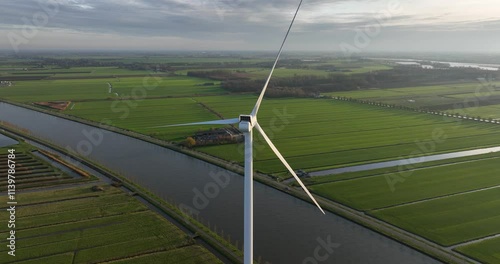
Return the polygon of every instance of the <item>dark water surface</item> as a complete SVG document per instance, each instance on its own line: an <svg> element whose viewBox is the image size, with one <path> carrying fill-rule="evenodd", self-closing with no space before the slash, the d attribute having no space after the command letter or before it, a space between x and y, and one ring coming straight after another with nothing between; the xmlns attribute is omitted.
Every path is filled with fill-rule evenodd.
<svg viewBox="0 0 500 264"><path fill-rule="evenodd" d="M19 142L15 140L2 134L0 134L0 148L16 144Z"/></svg>

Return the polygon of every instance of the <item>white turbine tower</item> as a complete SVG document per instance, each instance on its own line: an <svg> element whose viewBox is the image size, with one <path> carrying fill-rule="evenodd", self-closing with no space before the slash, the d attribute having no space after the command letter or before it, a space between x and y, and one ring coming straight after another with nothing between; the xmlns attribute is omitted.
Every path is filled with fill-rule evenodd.
<svg viewBox="0 0 500 264"><path fill-rule="evenodd" d="M302 4L303 0L301 0L285 36L265 84L250 115L240 115L238 118L201 122L174 125L158 126L161 127L188 126L193 125L222 125L239 124L239 130L244 134L245 142L244 181L244 264L249 264L253 263L253 152L253 128L257 129L273 151L300 185L306 193L323 214L326 214L321 207L302 182L291 167L272 142L257 121L257 115L264 96L274 71L281 55L284 46L299 10Z"/></svg>

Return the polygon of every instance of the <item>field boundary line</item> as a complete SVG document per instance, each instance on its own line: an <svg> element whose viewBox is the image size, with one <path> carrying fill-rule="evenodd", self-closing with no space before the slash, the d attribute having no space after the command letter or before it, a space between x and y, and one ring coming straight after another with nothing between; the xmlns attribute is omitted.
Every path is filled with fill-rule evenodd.
<svg viewBox="0 0 500 264"><path fill-rule="evenodd" d="M448 248L455 250L456 248L470 245L497 238L500 238L500 233L498 233L496 234L487 236L480 238L474 239L456 244L449 246Z"/></svg>
<svg viewBox="0 0 500 264"><path fill-rule="evenodd" d="M460 192L455 193L451 194L443 195L430 198L423 199L415 201L403 203L395 205L387 206L368 210L365 212L372 212L401 207L411 205L427 202L435 200L438 200L451 197L463 195L485 191L500 188L500 184L497 185L488 187L478 188L480 189L478 189Z"/></svg>

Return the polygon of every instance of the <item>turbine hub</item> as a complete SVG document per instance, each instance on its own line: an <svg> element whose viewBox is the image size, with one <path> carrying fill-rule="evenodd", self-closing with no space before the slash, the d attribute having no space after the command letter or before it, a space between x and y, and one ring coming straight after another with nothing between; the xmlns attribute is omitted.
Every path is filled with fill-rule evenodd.
<svg viewBox="0 0 500 264"><path fill-rule="evenodd" d="M250 132L255 124L256 122L255 118L250 115L240 115L240 120L239 127L240 131L245 132Z"/></svg>

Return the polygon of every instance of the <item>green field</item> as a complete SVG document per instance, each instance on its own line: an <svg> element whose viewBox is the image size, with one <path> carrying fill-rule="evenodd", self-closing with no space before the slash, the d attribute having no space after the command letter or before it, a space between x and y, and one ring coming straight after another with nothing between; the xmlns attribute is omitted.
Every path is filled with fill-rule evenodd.
<svg viewBox="0 0 500 264"><path fill-rule="evenodd" d="M465 246L457 248L456 250L471 257L484 263L494 264L500 262L500 253L498 249L500 248L500 238L495 238Z"/></svg>
<svg viewBox="0 0 500 264"><path fill-rule="evenodd" d="M398 172L368 176L347 180L340 180L329 183L311 185L310 187L314 192L330 199L338 201L364 211L393 206L401 204L454 194L499 185L500 185L500 178L496 177L500 172L500 154L496 153L495 157L491 157L469 162L465 162L454 164L453 163L438 165L433 167L418 169L410 171ZM402 181L394 185L394 192L390 187L390 182L400 180Z"/></svg>
<svg viewBox="0 0 500 264"><path fill-rule="evenodd" d="M500 172L500 153L491 153L467 158L458 158L445 161L438 161L421 164L412 169L404 170L400 167L389 168L385 169L389 173L383 173L383 169L363 172L347 173L343 175L326 177L330 182L323 182L322 176L307 182L312 183L309 187L314 193L367 213L389 223L428 239L444 246L454 246L466 242L494 235L500 234L500 200L496 199L500 194L500 180L497 176ZM496 263L498 255L488 254L497 250L498 240L494 239L457 248L460 252L489 263ZM398 180L391 191L389 182Z"/></svg>
<svg viewBox="0 0 500 264"><path fill-rule="evenodd" d="M27 68L23 69L15 68L8 68L0 69L0 77L12 76L11 77L18 76L43 75L49 78L81 77L93 77L110 76L112 75L117 77L131 75L143 75L154 74L148 71L142 70L132 70L115 67L73 67L71 68Z"/></svg>
<svg viewBox="0 0 500 264"><path fill-rule="evenodd" d="M458 195L437 199L415 204L407 205L370 212L373 215L390 223L434 241L444 246L448 246L500 233L500 200L494 198L500 196L500 188L493 189ZM437 191L435 195L439 194Z"/></svg>
<svg viewBox="0 0 500 264"><path fill-rule="evenodd" d="M13 180L15 180L16 189L19 190L44 187L49 186L54 186L63 184L78 183L95 180L92 176L88 178L82 177L77 178L70 176L61 170L50 165L47 161L35 156L32 152L34 148L25 143L21 143L10 147L0 148L0 174L2 178L7 179L7 175L9 170L7 159L15 161L15 172ZM7 190L8 180L0 181L0 190ZM15 150L13 159L9 158L8 149L13 149Z"/></svg>
<svg viewBox="0 0 500 264"><path fill-rule="evenodd" d="M23 142L18 144L0 149L0 174L5 176L0 186L5 191L7 183L7 159L14 160L16 165L15 182L16 192L15 199L17 203L15 215L16 257L11 257L6 253L11 250L4 246L0 251L5 257L0 259L0 263L62 263L173 263L221 263L215 256L199 245L183 231L157 214L152 212L136 198L115 187L101 185L102 191L92 189L90 185L75 185L61 186L61 184L81 184L97 178L92 177L73 178L32 153L35 148ZM0 239L6 241L12 229L7 224L0 226ZM5 204L8 200L8 195L0 195L0 203ZM15 149L15 157L7 155L7 149ZM27 192L28 188L39 188Z"/></svg>
<svg viewBox="0 0 500 264"><path fill-rule="evenodd" d="M175 140L183 140L197 128L189 127L151 128L156 126L174 124L194 122L202 120L213 120L219 118L196 102L197 98L177 98L175 99L157 99L134 101L136 100L112 101L86 102L81 102L75 103L74 109L67 109L65 113L100 122L106 119L111 121L114 126L133 130L141 133L153 135L160 138Z"/></svg>
<svg viewBox="0 0 500 264"><path fill-rule="evenodd" d="M113 187L104 187L104 191L93 192L90 187L81 187L58 190L19 194L17 200L22 206L16 210L17 221L16 238L16 258L2 257L0 263L11 263L15 259L16 263L95 263L99 262L122 263L153 263L201 263L219 263L221 262L205 249L195 244L193 240L182 231L158 215L150 211L136 199ZM0 236L4 241L7 237L7 225L0 227ZM0 253L7 255L7 247L2 247ZM5 204L6 198L2 196L0 202Z"/></svg>
<svg viewBox="0 0 500 264"><path fill-rule="evenodd" d="M484 84L478 81L474 83L468 83L448 84L429 86L410 87L398 88L371 89L367 90L328 93L329 95L347 97L371 101L410 107L444 111L454 114L457 113L464 115L476 117L489 118L500 120L500 82L494 81Z"/></svg>
<svg viewBox="0 0 500 264"><path fill-rule="evenodd" d="M497 125L468 121L457 122L457 120L431 115L334 100L306 99L265 99L259 119L261 125L268 133L283 154L294 168L313 170L399 158L420 151L417 141L423 144L432 140L433 134L438 132L445 140L436 144L434 148L429 148L426 154L487 146L498 145L498 137L500 130ZM199 104L201 102L226 118L231 118L250 111L255 101L255 96L217 96L175 99L146 100L138 102L136 108L127 108L123 102L113 110L111 102L85 102L77 103L75 109L65 111L70 114L97 121L107 118L116 126L152 135L165 140L181 140L201 129L209 129L206 127L150 128L156 126L218 119L215 115ZM255 165L258 170L270 173L279 173L286 170L257 136L256 145ZM241 146L235 145L200 147L199 150L233 161L242 162Z"/></svg>
<svg viewBox="0 0 500 264"><path fill-rule="evenodd" d="M419 150L416 141L422 142L432 140L432 134L436 129L446 135L446 140L438 144L432 152L438 152L489 145L497 145L499 141L493 136L499 132L499 127L493 125L467 121L459 124L454 120L445 120L441 117L391 109L332 100L294 99L270 99L264 101L259 119L262 127L266 130L277 146L294 168L312 170L392 159L407 156ZM249 103L244 103L241 98L228 97L224 98L208 97L199 99L225 116L235 113L249 112L255 99L250 99ZM256 158L255 163L256 168L265 172L280 172L284 169L271 152L265 149L261 140L257 140ZM238 147L233 145L204 147L199 150L231 160L241 161ZM288 116L280 118L286 112Z"/></svg>
<svg viewBox="0 0 500 264"><path fill-rule="evenodd" d="M10 100L22 102L57 101L58 100L69 101L119 99L130 98L161 97L169 96L173 97L191 95L202 95L219 94L224 93L217 82L215 86L200 86L200 84L213 81L206 79L195 78L179 76L171 77L144 76L140 77L89 79L48 80L32 81L17 81L14 86L8 87L0 87L0 97ZM113 85L113 90L110 95L108 88L108 81ZM117 97L114 93L118 93Z"/></svg>

